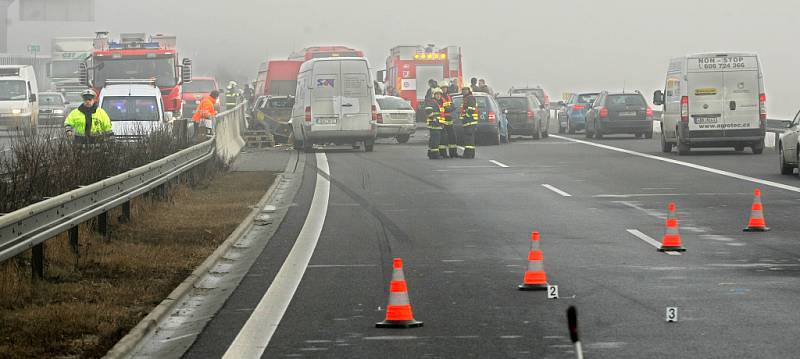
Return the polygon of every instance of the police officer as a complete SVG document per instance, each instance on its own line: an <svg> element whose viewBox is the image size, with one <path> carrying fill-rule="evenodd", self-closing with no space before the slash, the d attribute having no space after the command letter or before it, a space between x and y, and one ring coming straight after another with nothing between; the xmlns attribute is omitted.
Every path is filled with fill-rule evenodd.
<svg viewBox="0 0 800 359"><path fill-rule="evenodd" d="M458 158L457 141L455 130L453 126L453 120L452 116L453 112L453 106L452 99L449 92L450 85L446 81L440 84L440 87L442 91L442 103L440 121L443 128L442 134L442 138L440 146L440 155L444 158Z"/></svg>
<svg viewBox="0 0 800 359"><path fill-rule="evenodd" d="M230 81L226 90L225 97L225 106L227 111L237 106L240 102L241 95L238 89L238 84L234 81Z"/></svg>
<svg viewBox="0 0 800 359"><path fill-rule="evenodd" d="M438 87L431 90L432 94L431 98L425 101L425 105L424 107L427 119L427 126L429 130L429 142L428 155L429 159L441 159L440 146L443 127L440 122L442 98L442 92Z"/></svg>
<svg viewBox="0 0 800 359"><path fill-rule="evenodd" d="M465 148L463 158L471 159L475 158L476 151L475 144L475 133L478 122L478 107L476 99L473 95L470 86L466 86L462 88L462 93L463 99L460 111L460 118L463 124L464 134L464 146Z"/></svg>
<svg viewBox="0 0 800 359"><path fill-rule="evenodd" d="M97 142L97 140L106 138L113 134L111 121L107 113L103 109L98 107L95 92L91 89L86 89L81 94L83 102L79 107L71 111L65 120L64 124L66 129L66 133L69 138L74 138L75 143L84 144L88 144Z"/></svg>

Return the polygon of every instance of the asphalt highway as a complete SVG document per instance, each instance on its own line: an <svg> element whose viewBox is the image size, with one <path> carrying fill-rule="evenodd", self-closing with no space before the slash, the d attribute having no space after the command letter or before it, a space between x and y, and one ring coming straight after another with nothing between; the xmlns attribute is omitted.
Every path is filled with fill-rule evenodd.
<svg viewBox="0 0 800 359"><path fill-rule="evenodd" d="M650 140L621 136L589 141L580 134L537 140L517 138L509 145L479 147L476 160L428 160L425 155L425 130L403 145L381 140L373 153L324 148L307 155L301 188L282 225L236 290L184 356L190 358L235 357L237 348L255 349L266 358L300 357L305 358L575 358L566 323L566 307L577 306L584 353L589 358L796 358L796 338L800 337L800 242L797 237L800 179L778 174L776 154L769 148L762 156L725 150L698 150L687 156L660 153L658 137ZM374 324L384 318L394 257L403 258L413 314L425 326L412 329L376 329ZM540 231L548 282L559 287L560 299L548 299L545 292L519 292L533 229ZM678 256L658 252L652 242L661 240L669 201L677 205L683 244L687 251ZM744 233L755 188L761 188L770 233ZM302 278L283 313L273 297L293 274ZM318 213L325 212L318 238L307 228ZM313 254L304 266L296 246L310 246ZM666 307L678 307L678 322L668 323L665 319ZM255 325L269 318L277 318L277 328ZM329 187L329 194L323 199L319 187Z"/></svg>

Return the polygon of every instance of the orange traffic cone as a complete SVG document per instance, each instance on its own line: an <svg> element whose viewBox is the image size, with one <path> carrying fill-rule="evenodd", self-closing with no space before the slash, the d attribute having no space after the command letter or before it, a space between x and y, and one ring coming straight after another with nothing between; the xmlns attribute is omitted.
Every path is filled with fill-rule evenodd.
<svg viewBox="0 0 800 359"><path fill-rule="evenodd" d="M385 320L376 324L376 328L410 328L423 326L423 322L417 321L414 319L411 306L408 295L407 287L403 271L403 264L401 258L395 258L393 262L393 270L392 279L390 283L390 289L389 302L386 309L386 316Z"/></svg>
<svg viewBox="0 0 800 359"><path fill-rule="evenodd" d="M528 257L528 266L524 276L524 282L518 286L519 290L527 291L538 290L547 290L547 280L546 273L543 267L543 254L540 248L540 233L537 231L533 231L531 238L531 248Z"/></svg>
<svg viewBox="0 0 800 359"><path fill-rule="evenodd" d="M666 222L666 228L665 233L662 239L662 245L658 250L662 252L671 251L675 251L682 252L686 250L682 247L681 238L679 231L679 226L676 214L676 207L675 203L669 203L668 207L669 213Z"/></svg>
<svg viewBox="0 0 800 359"><path fill-rule="evenodd" d="M751 213L749 221L748 227L743 230L746 232L763 232L771 230L766 225L763 210L763 205L761 199L761 192L759 188L754 191L754 198L753 203L751 209Z"/></svg>

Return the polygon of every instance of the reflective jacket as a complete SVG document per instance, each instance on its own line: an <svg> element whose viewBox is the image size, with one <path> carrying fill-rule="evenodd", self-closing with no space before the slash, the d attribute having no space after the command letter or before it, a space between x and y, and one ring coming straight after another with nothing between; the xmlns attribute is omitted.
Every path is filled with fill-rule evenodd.
<svg viewBox="0 0 800 359"><path fill-rule="evenodd" d="M232 90L234 91L230 91L226 92L225 101L225 105L227 109L230 109L238 105L241 95L238 91Z"/></svg>
<svg viewBox="0 0 800 359"><path fill-rule="evenodd" d="M102 108L94 107L94 111L91 115L91 136L110 134L112 133L112 126L111 121L107 113ZM72 110L65 120L64 125L72 128L76 136L86 136L86 128L87 122L85 113L81 111L82 105L78 108Z"/></svg>
<svg viewBox="0 0 800 359"><path fill-rule="evenodd" d="M460 117L464 125L473 125L477 124L478 120L478 107L476 98L471 94L464 95L461 108Z"/></svg>
<svg viewBox="0 0 800 359"><path fill-rule="evenodd" d="M217 115L217 112L215 108L216 99L207 94L201 101L199 105L193 115L192 120L195 122L199 122L202 120L210 118Z"/></svg>
<svg viewBox="0 0 800 359"><path fill-rule="evenodd" d="M434 98L429 98L425 103L425 111L427 118L427 124L429 128L441 128L440 117L442 102L441 100L438 101Z"/></svg>
<svg viewBox="0 0 800 359"><path fill-rule="evenodd" d="M448 95L444 95L442 99L442 105L440 108L440 122L444 125L449 126L453 124L451 116L453 112L453 107L452 98Z"/></svg>

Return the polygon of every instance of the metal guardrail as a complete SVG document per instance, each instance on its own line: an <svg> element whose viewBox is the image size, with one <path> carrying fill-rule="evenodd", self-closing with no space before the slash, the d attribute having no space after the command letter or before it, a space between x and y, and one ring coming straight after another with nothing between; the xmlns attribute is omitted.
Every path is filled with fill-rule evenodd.
<svg viewBox="0 0 800 359"><path fill-rule="evenodd" d="M241 135L244 112L244 104L222 113L215 120L216 134L208 140L161 159L140 167L104 180L31 205L0 217L0 263L40 244L61 233L74 229L79 225L95 217L105 216L108 211L116 207L127 204L130 200L154 189L172 179L217 155L226 162L234 157L243 144Z"/></svg>

